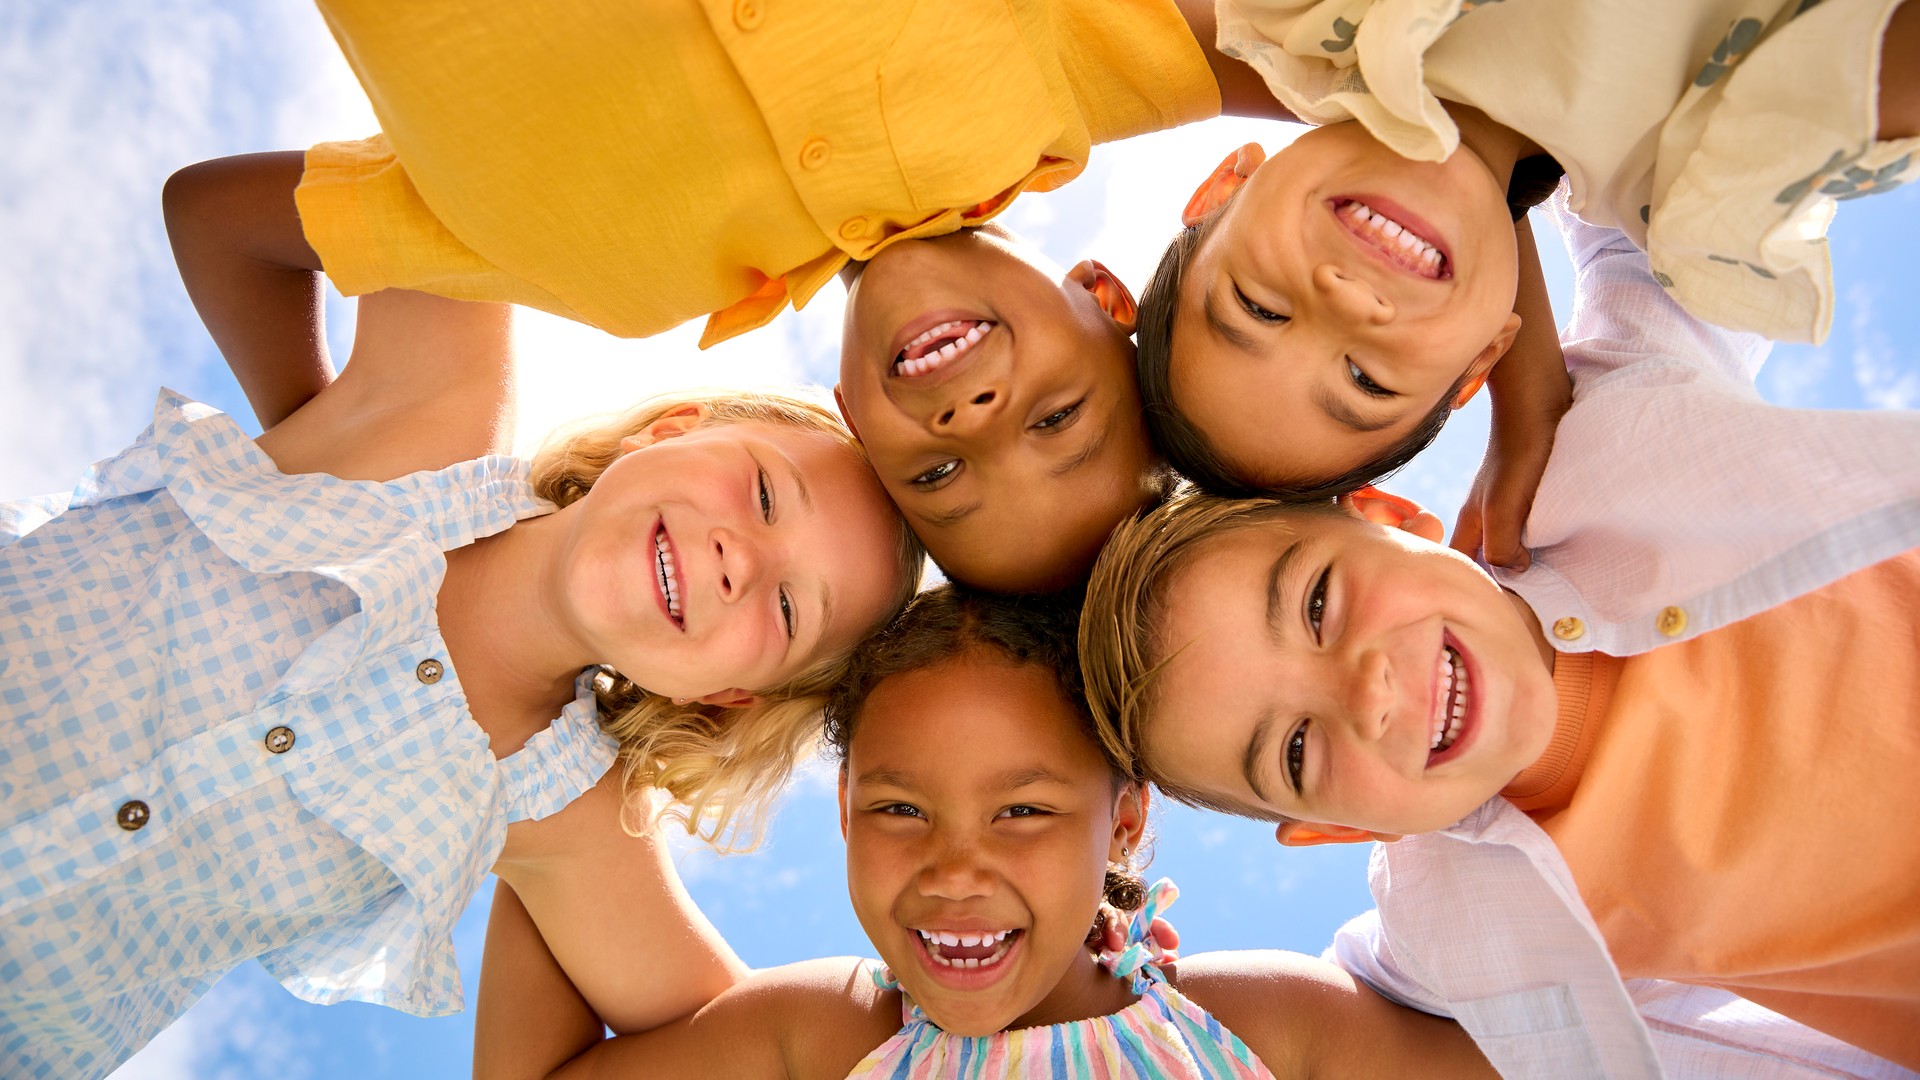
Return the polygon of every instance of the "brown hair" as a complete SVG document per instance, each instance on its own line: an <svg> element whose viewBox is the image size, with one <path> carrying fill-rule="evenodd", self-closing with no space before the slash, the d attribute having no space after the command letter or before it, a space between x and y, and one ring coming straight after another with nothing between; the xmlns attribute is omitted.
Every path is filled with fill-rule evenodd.
<svg viewBox="0 0 1920 1080"><path fill-rule="evenodd" d="M1089 583L1079 631L1079 650L1089 710L1108 754L1134 777L1152 782L1179 801L1240 816L1274 820L1272 814L1189 789L1158 774L1142 751L1145 725L1155 701L1159 673L1170 658L1157 630L1165 615L1165 583L1197 555L1205 542L1244 529L1273 524L1304 513L1341 513L1334 502L1291 504L1269 499L1233 500L1192 492L1117 528L1097 562Z"/></svg>
<svg viewBox="0 0 1920 1080"><path fill-rule="evenodd" d="M665 790L675 802L663 814L721 850L754 846L764 829L766 808L814 740L821 704L846 675L846 655L827 656L781 685L761 690L756 705L732 708L696 703L682 705L649 691L607 667L594 682L603 728L620 741L628 796L648 787ZM825 407L793 397L749 391L652 397L615 418L585 421L553 432L532 460L531 481L537 495L563 507L581 498L622 453L621 441L684 407L697 404L706 410L705 424L754 422L795 427L824 435L851 458L868 468L865 452L837 417ZM901 609L919 587L926 551L896 512L899 538L893 570L901 583L889 611Z"/></svg>
<svg viewBox="0 0 1920 1080"><path fill-rule="evenodd" d="M1334 477L1299 479L1268 483L1248 475L1248 469L1231 462L1179 408L1171 387L1172 336L1187 266L1216 229L1232 196L1196 225L1184 227L1168 245L1140 297L1136 328L1136 369L1145 415L1153 442L1174 468L1207 493L1230 498L1269 497L1296 503L1318 502L1338 497L1388 477L1433 442L1448 419L1453 398L1464 384L1465 372L1412 431L1370 459Z"/></svg>

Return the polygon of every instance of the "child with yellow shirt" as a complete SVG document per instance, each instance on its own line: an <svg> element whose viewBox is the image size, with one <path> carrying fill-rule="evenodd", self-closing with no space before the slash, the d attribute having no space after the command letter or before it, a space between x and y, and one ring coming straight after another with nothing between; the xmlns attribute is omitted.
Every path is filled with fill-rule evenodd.
<svg viewBox="0 0 1920 1080"><path fill-rule="evenodd" d="M1051 190L1080 173L1092 145L1232 111L1287 116L1250 70L1213 52L1212 7L1201 0L1030 0L992 5L725 0L704 3L421 6L327 0L321 9L371 99L383 133L363 142L320 144L299 161L285 155L227 159L184 172L171 185L170 222L183 261L203 247L245 250L244 279L206 284L192 298L232 364L313 372L309 396L329 372L321 338L258 332L313 308L320 268L348 295L392 287L528 304L628 336L650 335L705 314L707 344L763 325L851 265L868 264L866 292L898 249L988 222L1024 190ZM1054 347L1101 357L1124 349L1126 364L1093 363L1089 389L1104 398L1094 446L1059 454L1057 378L1027 378L1033 350L1007 356L1019 329L981 298L904 315L870 347L894 347L857 378L925 400L936 383L949 401L920 403L900 426L843 366L843 399L884 480L947 571L976 585L1015 590L1052 587L1085 570L1110 525L1160 492L1129 371L1131 321L1104 318L1124 295L1104 272L1031 281L1032 252L1001 243L1005 278L1061 293L1073 313ZM930 346L949 351L939 373L884 366ZM253 402L269 426L304 400L296 384L283 400ZM941 481L947 500L918 508L913 501ZM1002 331L965 342L982 323ZM1046 513L1028 504L1044 491Z"/></svg>
<svg viewBox="0 0 1920 1080"><path fill-rule="evenodd" d="M1912 722L1920 695L1920 471L1913 467L1920 412L1827 413L1767 406L1750 385L1766 343L1689 317L1652 281L1645 256L1623 234L1572 224L1579 297L1565 346L1576 390L1528 525L1534 564L1489 575L1439 544L1438 522L1406 503L1370 494L1353 502L1359 514L1257 501L1183 500L1120 529L1092 578L1082 638L1090 697L1112 747L1176 798L1275 823L1282 844L1380 840L1372 878L1382 917L1368 981L1461 1019L1498 1066L1519 1035L1493 1002L1562 1012L1584 1027L1624 979L1660 978L1718 986L1910 1069L1920 1066L1920 845L1901 831L1920 817L1920 729ZM1605 946L1584 974L1565 961Z"/></svg>

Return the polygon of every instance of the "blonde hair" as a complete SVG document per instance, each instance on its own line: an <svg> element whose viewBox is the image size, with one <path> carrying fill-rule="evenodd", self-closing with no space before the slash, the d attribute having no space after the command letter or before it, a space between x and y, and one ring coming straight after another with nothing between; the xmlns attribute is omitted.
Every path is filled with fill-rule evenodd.
<svg viewBox="0 0 1920 1080"><path fill-rule="evenodd" d="M1338 512L1334 503L1292 504L1270 499L1230 499L1188 492L1116 529L1098 558L1089 581L1079 631L1079 652L1088 704L1104 748L1133 778L1151 781L1178 800L1250 816L1243 808L1223 808L1203 794L1170 782L1154 770L1142 752L1144 727L1154 703L1159 674L1169 660L1157 630L1166 613L1164 584L1214 538L1307 513Z"/></svg>
<svg viewBox="0 0 1920 1080"><path fill-rule="evenodd" d="M629 809L646 804L633 796L646 787L665 791L674 802L660 813L722 851L754 847L764 831L766 810L804 754L817 742L820 712L828 695L847 672L848 653L824 658L783 684L757 691L758 703L742 707L676 703L605 667L595 683L602 728L620 741ZM550 434L530 464L534 493L562 507L579 500L623 452L622 440L691 405L705 409L702 425L749 422L788 426L822 434L864 468L870 468L864 449L830 409L798 398L756 391L729 391L712 394L675 394L650 398L612 420L588 420ZM894 569L902 582L885 616L891 619L918 590L925 559L925 549L895 510L899 538Z"/></svg>

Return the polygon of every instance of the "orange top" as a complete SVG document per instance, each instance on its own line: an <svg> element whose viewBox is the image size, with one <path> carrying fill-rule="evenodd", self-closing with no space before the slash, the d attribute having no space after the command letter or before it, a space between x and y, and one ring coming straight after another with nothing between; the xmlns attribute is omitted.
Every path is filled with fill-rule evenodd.
<svg viewBox="0 0 1920 1080"><path fill-rule="evenodd" d="M1652 977L1716 985L1908 1067L1920 1068L1920 715L1920 552L1916 549L1766 612L1694 639L1624 659L1593 653L1556 656L1560 718L1550 751L1501 792L1547 831L1562 851L1624 977Z"/></svg>

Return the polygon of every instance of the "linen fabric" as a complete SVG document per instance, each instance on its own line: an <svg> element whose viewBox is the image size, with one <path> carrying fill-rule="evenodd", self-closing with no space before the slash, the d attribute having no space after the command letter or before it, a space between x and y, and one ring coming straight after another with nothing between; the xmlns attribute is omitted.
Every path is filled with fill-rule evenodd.
<svg viewBox="0 0 1920 1080"><path fill-rule="evenodd" d="M909 0L669 0L639 5L590 0L532 5L323 0L319 7L374 105L383 133L364 141L311 148L297 200L306 235L339 290L349 295L395 287L538 307L627 337L648 336L710 312L702 346L766 324L789 305L802 306L842 267L901 240L941 235L991 219L1022 190L1052 190L1081 173L1093 144L1214 116L1221 103L1204 55L1171 0L1018 0L989 4L914 3Z"/></svg>
<svg viewBox="0 0 1920 1080"><path fill-rule="evenodd" d="M1836 202L1891 189L1920 175L1920 137L1876 143L1880 41L1897 0L1565 0L1554 4L1478 0L1218 0L1219 48L1258 69L1276 96L1302 119L1317 124L1357 120L1386 145L1412 160L1442 161L1458 147L1459 133L1441 101L1469 104L1540 145L1566 168L1573 211L1592 224L1620 230L1650 254L1653 278L1700 319L1786 341L1821 341L1832 323L1833 291L1825 232Z"/></svg>
<svg viewBox="0 0 1920 1080"><path fill-rule="evenodd" d="M150 428L127 450L94 466L71 494L0 508L0 875L0 1076L65 1078L104 1075L180 1014L228 969L252 956L298 997L323 1004L356 999L432 1016L462 1007L450 931L502 848L508 822L551 814L593 785L614 762L616 743L601 731L590 685L518 753L497 761L470 713L434 616L445 551L552 509L528 488L526 463L493 456L380 484L283 474L226 415L163 390Z"/></svg>

